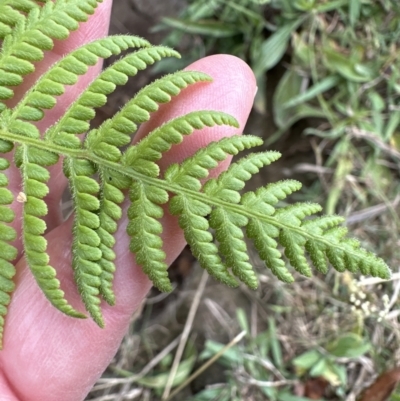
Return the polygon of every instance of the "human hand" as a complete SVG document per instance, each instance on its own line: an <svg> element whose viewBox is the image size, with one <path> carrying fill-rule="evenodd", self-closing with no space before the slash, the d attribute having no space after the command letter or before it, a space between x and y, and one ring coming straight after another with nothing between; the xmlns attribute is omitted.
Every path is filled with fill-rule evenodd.
<svg viewBox="0 0 400 401"><path fill-rule="evenodd" d="M128 247L129 239L125 232L127 222L123 218L116 235L117 241L115 249L117 255L114 288L116 296L116 307L102 306L106 327L101 330L91 319L83 320L73 319L64 315L50 305L34 280L22 257L17 263L16 290L13 295L5 325L4 350L0 352L0 400L13 401L75 401L83 399L114 356L127 329L133 312L137 309L151 287L151 283L138 266ZM223 111L235 116L243 128L250 111L256 88L253 74L248 66L235 57L218 55L199 60L187 69L206 72L213 77L214 82L192 85L153 115L150 121L141 127L138 136L144 136L155 127L172 118L195 110L210 109ZM63 223L59 209L60 200L67 183L60 163L51 167L50 194L46 199L50 212L46 220L48 228L47 239L51 263L57 270L58 277L70 303L79 310L84 310L72 276L71 261L71 218ZM64 54L81 45L107 34L112 0L105 0L98 8L95 14L65 41L58 42L53 50L47 53L45 60L37 65L36 76L41 74ZM238 129L231 127L215 127L201 130L186 138L182 144L172 148L160 162L161 168L180 161L213 140L240 133ZM44 129L58 119L68 106L100 70L97 65L73 87L68 88L54 109L47 112L39 127ZM183 248L185 241L175 218L166 214L163 220L164 231L163 240L168 262L172 262ZM16 196L20 191L20 178L17 169L8 169L10 188ZM14 202L13 206L17 215L14 225L20 238L20 222L21 204ZM19 89L16 98L27 90L35 77L27 77L23 90ZM222 163L214 173L227 167L227 163ZM21 253L22 245L20 241L15 244Z"/></svg>

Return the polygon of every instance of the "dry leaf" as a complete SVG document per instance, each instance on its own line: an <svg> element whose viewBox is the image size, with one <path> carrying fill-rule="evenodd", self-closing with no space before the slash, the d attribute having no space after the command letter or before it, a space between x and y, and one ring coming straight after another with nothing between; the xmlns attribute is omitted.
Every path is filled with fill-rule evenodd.
<svg viewBox="0 0 400 401"><path fill-rule="evenodd" d="M363 392L357 401L387 401L399 382L400 382L400 368L396 368L382 374L365 390Z"/></svg>
<svg viewBox="0 0 400 401"><path fill-rule="evenodd" d="M305 384L305 390L304 395L308 398L312 400L317 400L321 399L324 395L326 388L329 384L327 380L322 377L316 377L318 378L313 378L308 380Z"/></svg>

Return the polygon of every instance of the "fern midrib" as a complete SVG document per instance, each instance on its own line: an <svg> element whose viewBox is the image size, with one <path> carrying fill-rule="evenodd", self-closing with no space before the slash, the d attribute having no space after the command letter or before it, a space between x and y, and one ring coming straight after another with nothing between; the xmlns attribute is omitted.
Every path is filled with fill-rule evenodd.
<svg viewBox="0 0 400 401"><path fill-rule="evenodd" d="M166 180L150 177L140 173L130 168L114 162L108 161L90 152L86 149L72 149L39 139L24 137L0 129L0 138L24 145L29 145L67 157L84 159L89 160L98 165L123 174L131 178L176 194L186 194L193 198L206 203L212 206L219 206L250 218L258 219L277 227L293 231L307 238L319 241L328 246L333 245L330 241L301 229L301 227L289 225L278 221L272 217L249 210L238 204L234 204L215 198L211 199L206 193L192 190L168 183ZM359 256L357 252L353 252L347 248L341 247L339 242L334 248L340 249L349 254L353 254L355 257Z"/></svg>
<svg viewBox="0 0 400 401"><path fill-rule="evenodd" d="M25 184L26 186L26 180L27 178L26 173L24 167L21 166L22 186L22 192L26 194ZM26 249L26 239L25 235L23 235L25 232L25 218L22 218L22 238L23 248ZM23 148L22 156L23 158L23 165L25 165L28 163L27 148L25 145ZM28 260L28 255L26 255L26 256Z"/></svg>

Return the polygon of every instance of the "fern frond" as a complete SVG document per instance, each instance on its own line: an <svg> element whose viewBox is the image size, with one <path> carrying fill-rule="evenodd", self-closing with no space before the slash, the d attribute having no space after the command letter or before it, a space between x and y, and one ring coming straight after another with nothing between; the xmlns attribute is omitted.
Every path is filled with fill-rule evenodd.
<svg viewBox="0 0 400 401"><path fill-rule="evenodd" d="M12 203L14 198L12 193L7 187L9 182L7 177L4 173L0 173L0 348L1 348L5 319L7 312L7 308L10 301L10 296L14 288L13 278L16 272L14 266L11 262L17 257L17 249L9 243L16 239L16 231L11 227L6 224L14 221L15 215L13 211L6 206ZM12 143L0 139L0 153L9 153L13 148ZM6 170L9 166L9 162L4 158L0 158L0 171Z"/></svg>
<svg viewBox="0 0 400 401"><path fill-rule="evenodd" d="M65 86L70 85L74 85L77 81L79 76L87 73L89 66L95 65L100 58L105 58L116 55L129 48L144 46L148 46L148 41L126 35L124 36L114 36L97 40L87 44L72 52L67 56L56 63L53 67L43 74L22 99L12 110L11 115L7 118L5 127L11 131L21 135L32 136L38 136L39 132L35 125L27 121L38 121L42 119L44 115L44 110L53 108L56 103L56 97L62 95L65 91ZM76 115L80 115L80 120L89 120L94 117L92 108L88 109L77 106L72 108ZM64 145L66 139L62 132L68 131L66 128L65 131L59 132L61 139L58 140ZM101 89L101 84L92 83L92 87ZM108 83L112 90L116 87L111 83ZM73 139L68 138L67 143L72 141ZM71 130L75 129L74 125Z"/></svg>
<svg viewBox="0 0 400 401"><path fill-rule="evenodd" d="M65 134L80 134L89 130L90 126L89 122L94 118L95 114L94 109L103 106L107 100L107 96L114 91L117 85L124 85L127 81L129 77L136 75L138 71L143 69L164 57L179 57L178 53L168 48L162 47L147 48L150 44L142 39L136 37L134 43L129 44L132 47L145 47L145 48L122 58L106 69L85 90L70 107L59 121L47 130L46 135L46 140L52 140L58 143L62 144L70 141L70 137L65 137ZM126 146L130 141L130 136L123 137L122 141L110 135L105 136L98 134L98 130L92 130L87 139L85 144L88 149L92 148L99 153L103 148L105 156L110 157L110 148L107 144L107 140L116 142L116 146ZM121 51L126 49L119 48ZM116 152L112 148L111 151Z"/></svg>
<svg viewBox="0 0 400 401"><path fill-rule="evenodd" d="M162 226L157 220L163 217L163 210L159 205L165 204L168 200L168 194L165 190L135 182L130 191L130 198L132 202L128 212L129 223L127 231L131 238L130 250L136 254L138 264L142 265L144 271L161 291L170 291L172 287L168 279L167 268L165 261L165 254L162 250L163 243L161 238ZM195 130L218 125L238 126L237 121L232 117L222 112L191 112L185 116L174 119L153 131L135 146L130 148L124 155L123 163L138 172L156 178L159 174L159 167L154 163L161 158L162 154L170 149L172 145L181 143L184 135L189 135Z"/></svg>
<svg viewBox="0 0 400 401"><path fill-rule="evenodd" d="M308 240L305 245L305 248L309 255L315 268L322 273L326 274L328 270L328 261L326 256L327 246L323 243L318 243L315 241ZM313 233L319 235L323 235L325 231L331 228L335 227L344 222L345 219L339 216L323 216L310 220L304 221L302 225L308 232ZM358 269L354 269L354 267L349 265L349 270L354 272Z"/></svg>
<svg viewBox="0 0 400 401"><path fill-rule="evenodd" d="M155 162L161 159L163 153L169 150L175 144L181 143L184 135L190 135L193 131L201 129L205 127L211 127L217 125L225 125L238 127L237 121L231 116L221 112L205 111L199 112L192 112L182 117L171 120L153 131L138 143L136 146L132 147L125 153L123 163L141 173L154 177L159 176L159 167Z"/></svg>
<svg viewBox="0 0 400 401"><path fill-rule="evenodd" d="M277 248L279 243L275 240L279 235L279 229L275 226L259 219L251 217L246 228L246 233L248 237L254 241L254 245L260 257L275 276L282 281L289 283L294 281L293 277L287 269L281 253ZM298 182L293 180L285 180L262 187L253 192L248 192L243 195L240 202L248 209L257 210L264 215L269 216L273 215L275 211L274 205L285 198L292 193L300 189L302 185Z"/></svg>
<svg viewBox="0 0 400 401"><path fill-rule="evenodd" d="M231 268L234 275L252 289L256 289L258 285L257 277L250 263L246 244L243 238L242 228L248 224L248 220L246 217L236 213L228 211L221 207L213 209L210 218L210 227L215 230L215 237L219 243L219 252L224 256L226 265Z"/></svg>
<svg viewBox="0 0 400 401"><path fill-rule="evenodd" d="M236 155L242 150L261 145L263 141L257 137L248 135L243 137L235 136L221 139L220 141L210 143L207 147L200 150L193 156L186 159L180 165L176 164L172 164L167 170L165 174L165 180L170 183L178 185L183 188L195 191L199 191L202 186L201 179L206 178L210 170L216 167L218 163L226 159L228 155Z"/></svg>
<svg viewBox="0 0 400 401"><path fill-rule="evenodd" d="M283 261L281 252L277 249L278 243L274 238L279 237L279 231L276 227L272 225L253 218L249 220L249 222L246 228L247 237L253 240L254 246L260 257L275 276L280 280L287 283L291 283L295 280L292 275L286 267L285 262Z"/></svg>
<svg viewBox="0 0 400 401"><path fill-rule="evenodd" d="M38 2L30 0L0 0L0 39L4 39L5 36L12 33L12 29L16 24L19 20L23 20L25 17L21 12L28 13L34 8L39 8ZM44 0L41 2L43 3L46 1Z"/></svg>
<svg viewBox="0 0 400 401"><path fill-rule="evenodd" d="M183 195L177 195L172 198L169 204L171 214L179 216L179 225L184 232L185 238L190 247L193 254L199 262L201 267L208 271L209 274L219 281L231 287L237 287L238 283L230 273L227 267L218 254L218 248L213 242L213 235L208 231L209 227L208 221L205 217L211 213L211 207L197 200L191 199Z"/></svg>
<svg viewBox="0 0 400 401"><path fill-rule="evenodd" d="M7 87L19 85L22 81L22 77L34 71L34 63L43 59L45 51L53 49L53 39L66 39L69 35L70 31L78 29L79 23L86 21L89 15L94 13L94 11L101 0L59 0L54 3L50 1L46 3L43 7L33 7L26 18L18 19L12 35L8 35L5 37L0 55L0 76L2 77L0 83L0 112L6 107L2 101L13 97L14 91Z"/></svg>
<svg viewBox="0 0 400 401"><path fill-rule="evenodd" d="M214 229L216 238L220 244L219 251L225 257L225 262L232 270L233 274L251 288L256 288L258 285L258 281L249 259L247 248L242 230L248 223L248 218L237 213L229 211L222 206L216 208L211 212L210 219L210 227ZM255 153L248 156L231 165L227 171L223 173L216 179L209 180L204 186L203 191L210 197L231 203L239 203L241 197L238 191L244 188L245 182L250 179L253 174L258 173L262 166L267 165L276 160L281 156L279 152L265 152L260 154Z"/></svg>
<svg viewBox="0 0 400 401"><path fill-rule="evenodd" d="M160 236L162 232L162 225L158 220L162 218L163 214L163 210L159 205L165 204L168 200L168 193L162 189L144 184L140 182L134 182L130 190L130 195L131 205L128 211L129 222L127 228L127 233L131 238L130 245L130 249L136 256L137 263L142 266L144 273L148 275L156 287L163 291L171 291L172 289L168 276L167 271L168 266L165 261L166 254L162 249L163 242Z"/></svg>
<svg viewBox="0 0 400 401"><path fill-rule="evenodd" d="M110 141L118 142L113 146L123 146L128 143L128 139L127 135L136 132L138 124L146 122L150 119L150 113L158 110L159 104L169 102L173 96L177 96L182 90L192 84L199 82L208 82L212 79L206 74L197 72L183 71L166 76L150 84L138 92L134 98L129 101L125 106L110 119L106 121L96 130L90 132L88 138L88 147L93 148L93 142L110 144ZM106 148L115 153L117 150Z"/></svg>
<svg viewBox="0 0 400 401"><path fill-rule="evenodd" d="M47 214L47 205L42 199L48 194L49 190L46 183L50 177L49 172L44 166L54 165L58 160L58 155L31 146L21 145L16 156L17 160L21 170L23 195L22 236L24 245L25 257L33 275L44 294L55 307L67 315L75 317L84 318L85 316L70 306L64 297L64 293L60 288L60 284L57 278L55 269L49 265L49 257L47 253L47 242L43 235L46 229L46 224L41 218Z"/></svg>
<svg viewBox="0 0 400 401"><path fill-rule="evenodd" d="M56 0L52 1L0 0L0 39L4 38L0 55L0 342L15 272L12 262L18 253L12 244L16 236L15 230L8 225L15 217L11 207L14 197L8 188L7 170L10 163L2 156L15 148L14 162L21 172L22 188L16 200L23 202L22 223L22 239L27 263L44 294L55 307L70 316L85 317L69 305L64 296L54 268L50 266L45 237L47 208L45 201L50 173L48 167L63 159L64 173L70 185L74 206L72 265L75 280L86 309L100 327L104 325L100 304L102 298L111 305L116 302L112 286L115 267L115 236L122 213L121 205L129 194L127 233L130 237L130 250L135 254L137 263L160 290L169 291L172 287L167 274L166 255L163 248L161 219L167 202L171 214L176 216L185 237L200 265L219 281L234 287L238 285L237 278L252 288L257 287L257 276L250 264L245 237L252 239L256 250L271 272L282 281L293 282L293 277L288 268L289 264L302 275L311 276L312 266L325 274L330 263L338 271L351 270L386 278L391 274L383 260L361 248L359 242L347 237L347 229L340 227L342 219L336 216L310 217L321 210L319 204L299 203L283 207L278 203L302 186L298 181L288 180L267 185L254 191L243 192L245 183L264 166L276 160L280 153L271 151L252 154L236 162L217 178L209 178L209 173L222 161L242 151L262 144L261 138L249 136L232 136L210 144L178 164L170 164L162 176L157 164L163 155L195 130L218 125L239 126L234 118L223 113L203 110L178 117L153 130L150 134L135 144L130 143L139 125L149 120L152 114L191 84L212 81L205 73L186 71L165 76L144 88L117 113L98 127L90 130L90 122L95 115L95 109L105 104L108 95L134 75L164 57L180 57L175 51L164 47L151 47L146 40L129 36L114 36L89 43L65 56L41 76L14 108L7 108L4 101L13 97L14 89L54 45L54 39L63 39L93 12L99 0ZM42 136L35 124L44 117L46 110L52 109L67 85L72 85L102 58L120 54L130 48L140 48L133 53L126 55L99 74L56 122Z"/></svg>
<svg viewBox="0 0 400 401"><path fill-rule="evenodd" d="M163 103L168 101L188 85L203 81L209 81L209 77L205 74L189 72L182 72L163 78L150 85L137 94L124 108L111 119L98 128L89 132L85 145L89 150L93 149L96 155L111 161L119 161L121 154L119 148L127 145L131 139L130 134L136 131L138 124L147 121L150 117L150 112L158 110L158 103ZM104 299L111 304L115 303L112 289L113 272L116 270L113 262L115 256L112 250L115 240L111 237L118 227L116 223L121 215L121 209L119 205L122 201L121 190L128 188L130 182L124 176L106 169L100 168L100 206L99 210L100 220L99 234L103 256L100 263L103 269L100 291ZM145 50L132 60L135 69L144 68L159 58L169 56L176 56L175 52L163 47L156 47L146 54ZM149 141L145 138L137 145L141 151L136 153L136 147L130 148L124 156L122 163L135 168L135 159L137 154L146 154L145 149ZM171 134L171 130L167 130L164 135L162 130L156 130L150 137L162 137ZM169 149L173 141L169 139L171 143L168 148L158 150L158 154ZM108 197L112 187L113 198ZM106 182L108 191L102 189ZM198 127L193 116L194 128ZM161 140L155 141L154 147L160 146L155 143ZM154 167L158 172L158 167L153 163ZM179 120L173 125L179 125ZM139 159L144 163L144 157ZM146 170L147 175L151 172ZM216 124L217 120L211 123Z"/></svg>
<svg viewBox="0 0 400 401"><path fill-rule="evenodd" d="M237 162L232 164L227 171L223 172L217 179L208 180L204 187L203 191L211 197L215 197L221 200L233 203L239 203L241 197L238 191L242 190L246 181L250 179L252 175L258 173L260 168L270 164L278 159L282 155L278 152L268 151L263 153L253 153Z"/></svg>
<svg viewBox="0 0 400 401"><path fill-rule="evenodd" d="M74 277L83 301L87 310L98 325L103 328L104 323L100 307L99 289L101 285L101 281L100 277L102 270L98 263L102 256L102 252L99 248L100 244L100 238L97 232L96 232L100 225L99 217L97 213L100 203L97 196L99 192L99 184L91 176L96 172L95 168L91 162L87 160L83 160L66 158L64 162L64 171L69 180L75 211L74 226L73 230L74 234L74 238L72 247L73 257L72 266L74 270Z"/></svg>
<svg viewBox="0 0 400 401"><path fill-rule="evenodd" d="M84 318L85 316L70 306L64 297L64 293L60 288L60 284L57 278L55 269L49 265L49 257L47 253L47 242L43 235L45 234L46 226L43 217L47 215L47 206L43 199L49 192L47 182L50 177L49 173L46 167L55 164L58 160L58 155L38 147L31 146L27 144L21 144L17 149L15 155L15 159L17 166L21 169L23 206L22 223L22 237L24 245L25 256L30 269L43 293L54 306L65 314L76 317ZM39 132L36 130L28 134L30 138L39 139Z"/></svg>
<svg viewBox="0 0 400 401"><path fill-rule="evenodd" d="M134 76L139 70L144 69L163 57L180 56L176 51L160 46L152 48L140 50L121 59L105 70L100 75L81 95L58 122L46 132L46 139L55 143L75 148L80 146L80 140L71 134L81 134L88 130L90 121L94 116L94 108L102 106L106 101L106 96L114 90L116 86L125 84L129 76ZM117 185L123 178L108 170L99 168L100 182L100 199L99 210L100 224L97 230L100 240L99 248L102 252L102 256L98 262L102 269L100 276L100 285L99 290L105 300L112 305L115 301L112 286L113 273L115 269L114 263L115 255L112 250L115 241L112 235L116 230L116 222L121 216L121 209L118 204L122 202L123 197L118 196L119 203L115 201L115 194L119 193L121 189L127 188L129 181L121 187ZM90 132L85 142L85 147L96 155L112 161L118 161L121 155L119 148L126 145L130 142L130 132L111 135L103 129L97 129ZM128 37L130 47L148 46L148 42L141 39ZM91 311L99 321L99 309ZM126 49L119 46L113 53ZM109 197L112 185L114 197ZM105 183L103 177L107 177L110 181ZM116 37L118 45L122 37ZM103 189L106 184L108 189ZM70 67L74 64L69 62Z"/></svg>
<svg viewBox="0 0 400 401"><path fill-rule="evenodd" d="M253 208L260 211L260 213L267 215L272 215L276 212L274 206L281 200L285 199L289 195L296 191L300 190L302 186L300 182L293 180L284 180L276 183L272 183L258 189L254 192L250 191L244 194L241 199L241 203L248 208Z"/></svg>
<svg viewBox="0 0 400 401"><path fill-rule="evenodd" d="M186 87L197 82L206 81L210 79L206 74L186 72L172 75L167 79L161 79L143 90L116 115L113 119L108 121L100 127L89 132L85 145L90 150L94 149L94 153L98 156L111 161L119 161L121 154L119 148L128 144L131 139L130 134L136 131L137 124L149 120L151 111L155 111L158 107L157 102L162 103L168 101ZM119 205L122 201L121 190L128 188L130 182L124 176L106 169L100 168L100 205L99 209L100 223L98 231L101 241L102 257L99 263L102 268L100 292L105 300L111 305L115 302L112 290L113 273L115 269L114 263L115 255L112 250L115 241L112 235L117 229L117 222L121 216L121 209ZM177 56L176 52L163 47L157 47L149 51L137 52L138 57L131 59L135 69L143 68L162 57ZM131 155L129 149L121 163L135 168L135 155L140 154L146 155L145 149L149 141L145 138L138 145L140 152L135 151L136 147L130 148L134 150ZM179 125L186 127L181 120L172 123L173 127L169 130L168 126L149 134L149 137L157 137L162 138L170 135L172 129L179 130ZM223 124L223 117L216 117L209 122L205 116L201 127L207 125ZM194 115L187 124L193 123L193 129L200 127L199 118ZM174 142L169 139L170 144L167 148L159 148L157 155L169 149ZM154 147L159 147L158 141L154 140ZM109 187L108 191L102 190L105 184ZM233 122L231 117L224 120ZM155 280L161 285L162 280ZM144 163L144 157L139 159ZM107 196L112 192L112 197ZM146 170L147 175L151 172ZM157 156L153 161L158 160Z"/></svg>
<svg viewBox="0 0 400 401"><path fill-rule="evenodd" d="M353 272L361 271L363 275L371 275L377 277L386 278L390 278L390 272L387 266L382 259L378 258L373 254L361 248L359 241L346 237L347 232L346 228L336 226L344 220L338 216L324 216L318 219L307 221L303 224L304 228L310 233L316 234L316 238L308 239L305 246L316 268L322 272L326 272L327 268L327 264L326 259L328 259L331 265L339 272L346 270Z"/></svg>
<svg viewBox="0 0 400 401"><path fill-rule="evenodd" d="M111 305L115 305L115 296L112 288L115 269L114 260L116 256L113 250L115 243L115 239L113 235L116 231L118 226L117 224L122 215L122 210L120 206L126 195L121 191L128 188L132 180L127 177L115 171L99 167L98 171L100 179L100 202L98 211L100 222L99 228L96 231L100 239L100 249L102 253L101 259L98 262L102 270L100 277L100 285L99 290L101 295L106 302Z"/></svg>
<svg viewBox="0 0 400 401"><path fill-rule="evenodd" d="M306 238L300 233L291 229L284 229L286 228L280 230L279 241L285 248L285 254L291 264L299 273L308 277L311 277L312 271L305 255L305 248ZM299 203L297 204L288 206L277 210L274 216L280 221L291 227L296 227L301 225L303 219L322 210L321 206L317 204L305 203Z"/></svg>
<svg viewBox="0 0 400 401"><path fill-rule="evenodd" d="M234 287L238 285L236 281L229 272L227 266L232 266L232 260L228 259L226 264L222 261L218 253L218 248L213 242L213 237L209 231L209 223L205 217L211 213L212 209L207 205L182 194L174 196L170 203L170 210L172 214L179 216L179 225L183 229L186 241L188 242L194 255L199 261L200 265L218 280L230 286ZM229 155L235 155L241 150L260 144L259 138L247 136L243 137L234 136L229 138L225 138L217 142L212 143L205 148L200 150L193 156L185 160L180 166L176 165L172 165L167 171L165 175L166 180L183 187L195 191L201 188L201 184L200 179L205 178L210 170ZM239 278L243 276L238 274ZM248 277L249 273L244 275Z"/></svg>

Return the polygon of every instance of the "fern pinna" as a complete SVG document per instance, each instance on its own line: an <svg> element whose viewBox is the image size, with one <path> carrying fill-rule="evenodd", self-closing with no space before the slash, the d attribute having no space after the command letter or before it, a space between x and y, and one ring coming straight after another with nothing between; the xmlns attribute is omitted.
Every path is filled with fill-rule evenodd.
<svg viewBox="0 0 400 401"><path fill-rule="evenodd" d="M311 263L319 271L325 273L329 263L339 271L350 270L387 278L390 273L383 260L362 249L357 241L346 237L346 229L338 225L344 220L338 216L308 217L322 210L318 204L301 203L279 208L277 204L302 186L297 181L289 180L267 185L252 192L241 193L247 180L261 168L280 158L279 152L269 151L251 154L239 160L217 178L207 179L210 170L229 156L262 144L261 138L251 136L233 136L210 144L179 164L173 164L161 175L157 162L169 149L195 130L216 125L238 126L235 119L223 113L205 110L176 118L157 128L135 145L130 145L138 125L149 120L151 114L187 86L212 80L207 74L191 71L179 72L163 77L144 88L113 117L95 129L90 129L90 122L95 115L94 109L105 104L109 94L119 85L124 85L128 78L165 57L179 57L178 53L166 47L152 46L145 40L130 36L114 36L94 41L70 53L45 72L14 107L7 107L15 89L52 47L54 39L64 39L94 12L98 0L60 0L54 1L0 0L0 36L2 43L0 58L0 153L4 155L14 151L14 162L21 174L22 186L18 195L9 191L6 171L10 166L9 158L0 157L0 278L1 332L13 288L16 232L10 225L15 216L10 206L14 198L23 204L21 224L24 255L37 283L52 304L67 315L82 318L86 316L70 306L60 287L54 267L50 266L45 237L47 206L44 200L49 191L47 184L50 176L48 167L62 161L69 182L74 204L74 236L72 248L72 265L76 282L86 309L99 326L104 326L100 305L101 298L111 305L115 303L112 285L114 270L114 234L122 214L121 203L129 196L127 233L130 237L130 249L155 286L164 291L171 290L161 236L162 228L163 205L168 203L170 212L177 216L186 239L202 267L218 280L230 286L237 286L240 280L253 289L257 287L257 277L249 261L245 236L252 240L261 258L276 277L286 283L294 280L287 267L288 263L301 274L311 276ZM58 121L41 134L34 123L43 118L45 111L53 108L67 85L72 85L101 59L119 54L128 49L136 49L104 70L82 93Z"/></svg>

